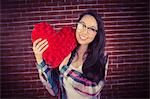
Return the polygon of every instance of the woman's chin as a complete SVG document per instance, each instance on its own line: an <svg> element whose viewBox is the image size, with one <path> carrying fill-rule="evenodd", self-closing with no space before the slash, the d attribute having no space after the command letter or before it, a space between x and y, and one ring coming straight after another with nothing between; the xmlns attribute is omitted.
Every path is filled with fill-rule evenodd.
<svg viewBox="0 0 150 99"><path fill-rule="evenodd" d="M81 41L81 40L77 42L81 45L88 45L90 43L83 41Z"/></svg>

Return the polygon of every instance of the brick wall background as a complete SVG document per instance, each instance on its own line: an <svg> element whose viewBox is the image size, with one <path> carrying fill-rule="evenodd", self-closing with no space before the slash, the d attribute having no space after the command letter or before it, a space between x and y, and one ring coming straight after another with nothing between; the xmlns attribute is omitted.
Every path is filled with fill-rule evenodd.
<svg viewBox="0 0 150 99"><path fill-rule="evenodd" d="M149 60L150 62L149 55L150 55L149 48L150 47L149 40L149 4L148 0L5 0L1 0L0 29L1 29L0 36L0 42L1 40L0 49L1 53L0 57L1 61L0 63L1 69L1 97L2 99L6 98L10 99L15 98L13 99L20 98L18 99L27 98L36 98L57 99L54 97L50 96L39 80L37 70L35 64L35 59L32 50L31 36L31 32L35 23L44 22L42 21L48 22L58 29L66 25L71 25L75 27L75 23L79 17L80 14L89 8L93 10L98 12L103 18L106 31L106 50L110 57L110 61L107 78L106 84L102 92L102 99L145 99L149 97Z"/></svg>

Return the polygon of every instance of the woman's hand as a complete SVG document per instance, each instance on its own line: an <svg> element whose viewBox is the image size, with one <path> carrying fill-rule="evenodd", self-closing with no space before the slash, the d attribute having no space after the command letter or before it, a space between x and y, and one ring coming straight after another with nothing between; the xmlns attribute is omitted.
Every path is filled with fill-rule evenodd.
<svg viewBox="0 0 150 99"><path fill-rule="evenodd" d="M38 39L33 42L33 52L34 52L37 63L40 64L43 60L42 55L44 51L48 48L48 41L46 39L42 40L41 38Z"/></svg>

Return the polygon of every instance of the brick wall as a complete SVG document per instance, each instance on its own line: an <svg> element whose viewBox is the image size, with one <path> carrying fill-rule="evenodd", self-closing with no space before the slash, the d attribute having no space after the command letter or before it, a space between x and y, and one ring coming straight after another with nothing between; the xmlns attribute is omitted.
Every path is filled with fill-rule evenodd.
<svg viewBox="0 0 150 99"><path fill-rule="evenodd" d="M141 99L148 98L149 86L149 47L149 4L148 0L71 0L7 0L1 0L1 21L0 25L1 33L0 31L1 42L0 46L1 56L0 55L1 63L1 99L6 98L10 99L19 97L19 99L26 98L37 98L56 99L48 94L48 93L39 80L37 70L35 64L35 60L32 49L31 36L31 32L35 23L43 22L44 21L52 24L57 30L63 26L67 25L71 25L75 28L75 23L79 17L80 14L89 8L98 12L103 18L106 31L106 50L109 55L110 61L107 78L106 84L102 92L102 99L130 99L139 98Z"/></svg>

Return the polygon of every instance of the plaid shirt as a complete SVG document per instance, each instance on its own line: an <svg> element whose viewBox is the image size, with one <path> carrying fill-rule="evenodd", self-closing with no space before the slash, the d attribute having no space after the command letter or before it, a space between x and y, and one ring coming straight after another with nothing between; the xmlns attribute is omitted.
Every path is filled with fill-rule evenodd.
<svg viewBox="0 0 150 99"><path fill-rule="evenodd" d="M75 90L81 94L82 94L91 98L91 99L99 94L102 89L104 85L104 80L101 80L99 83L93 82L85 78L82 73L79 72L73 69L69 68L69 66L67 65L62 66L59 70L59 72L55 72L58 70L51 68L47 68L49 67L43 60L42 63L38 65L37 65L39 73L39 74L43 73L46 79L46 81L40 74L40 79L45 86L46 88L52 96L58 96L59 99L67 99L66 93L64 88L63 85L63 78L66 78L68 82L72 85Z"/></svg>

